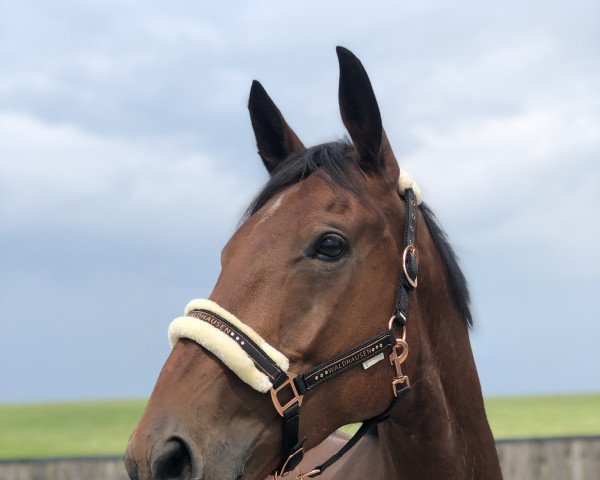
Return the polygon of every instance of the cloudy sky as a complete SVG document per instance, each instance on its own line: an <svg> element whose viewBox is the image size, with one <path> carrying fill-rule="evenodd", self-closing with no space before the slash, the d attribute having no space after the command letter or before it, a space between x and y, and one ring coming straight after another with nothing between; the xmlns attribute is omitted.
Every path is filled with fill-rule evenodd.
<svg viewBox="0 0 600 480"><path fill-rule="evenodd" d="M208 295L219 271L219 251L266 176L256 152L245 104L252 79L259 78L307 145L339 138L344 132L337 106L338 69L334 48L338 43L352 49L365 63L379 100L385 126L399 161L415 178L452 239L471 284L476 325L471 336L486 395L600 391L597 345L600 334L600 61L600 3L593 1L439 2L407 2L231 2L207 4L196 2L3 2L0 8L0 402L148 395L168 352L166 328L189 299Z"/></svg>

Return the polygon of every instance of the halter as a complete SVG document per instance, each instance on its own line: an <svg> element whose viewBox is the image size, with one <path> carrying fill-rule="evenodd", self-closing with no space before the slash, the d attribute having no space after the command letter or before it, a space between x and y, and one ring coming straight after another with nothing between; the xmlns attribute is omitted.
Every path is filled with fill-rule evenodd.
<svg viewBox="0 0 600 480"><path fill-rule="evenodd" d="M289 363L286 357L262 339L258 333L226 310L210 300L196 300L189 303L185 311L186 316L175 319L169 327L169 339L172 346L181 338L190 338L213 353L240 378L258 391L265 393L269 390L275 409L282 418L282 445L279 465L273 473L276 480L288 474L296 468L303 459L305 438L299 439L299 415L304 395L328 380L338 376L362 364L365 370L387 356L394 369L394 377L391 383L394 396L391 403L384 412L363 422L361 427L338 452L318 466L307 472L298 474L298 479L313 478L321 474L346 453L374 426L389 418L399 399L406 395L410 388L409 378L402 373L402 365L408 356L408 345L406 341L406 329L409 295L417 287L418 265L418 255L416 247L416 232L420 194L417 185L402 171L399 182L399 192L404 195L407 207L402 259L402 271L397 285L393 313L385 330L368 340L300 374L288 372ZM395 326L400 328L400 335L396 335Z"/></svg>

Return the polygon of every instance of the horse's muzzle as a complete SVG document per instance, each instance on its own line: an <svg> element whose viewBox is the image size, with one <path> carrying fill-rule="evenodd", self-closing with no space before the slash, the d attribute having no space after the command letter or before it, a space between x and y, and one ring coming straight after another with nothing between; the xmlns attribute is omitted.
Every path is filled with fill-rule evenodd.
<svg viewBox="0 0 600 480"><path fill-rule="evenodd" d="M198 467L193 460L191 449L187 442L178 437L173 437L164 442L158 443L152 448L149 459L143 458L139 458L139 452L145 449L137 449L135 441L130 441L124 460L127 471L131 480L191 480L198 478L197 473Z"/></svg>

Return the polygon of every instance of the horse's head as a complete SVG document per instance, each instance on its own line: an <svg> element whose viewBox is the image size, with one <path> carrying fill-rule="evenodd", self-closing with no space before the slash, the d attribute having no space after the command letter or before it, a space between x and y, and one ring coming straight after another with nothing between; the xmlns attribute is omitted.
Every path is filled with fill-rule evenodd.
<svg viewBox="0 0 600 480"><path fill-rule="evenodd" d="M338 141L306 149L259 83L253 83L248 106L261 157L271 177L249 209L243 222L221 252L222 270L210 299L252 329L289 360L289 372L301 373L385 331L394 306L397 280L401 276L405 206L397 190L399 168L382 127L379 109L369 79L359 60L347 50L338 47L340 70L339 99L342 118L352 142ZM277 466L281 453L281 418L268 394L257 392L210 352L190 339L179 339L163 368L139 425L130 438L126 459L130 476L135 479L209 479L264 478ZM303 398L299 425L300 437L306 437L305 448L314 447L340 426L372 417L386 409L394 396L390 384L394 372L387 359L366 369L356 367L308 392Z"/></svg>

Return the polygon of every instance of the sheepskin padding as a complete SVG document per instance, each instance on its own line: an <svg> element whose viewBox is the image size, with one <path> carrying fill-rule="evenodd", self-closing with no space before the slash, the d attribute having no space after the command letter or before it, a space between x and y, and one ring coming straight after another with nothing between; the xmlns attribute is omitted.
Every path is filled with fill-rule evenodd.
<svg viewBox="0 0 600 480"><path fill-rule="evenodd" d="M411 188L415 194L416 200L417 200L417 204L421 204L422 200L421 191L417 184L414 182L410 176L405 170L401 169L398 182L398 190L400 195L404 196L406 190Z"/></svg>
<svg viewBox="0 0 600 480"><path fill-rule="evenodd" d="M207 310L220 316L232 324L242 332L249 338L275 362L283 371L287 371L289 367L289 361L286 356L273 347L262 338L257 332L237 318L236 316L214 302L207 299L198 299L190 301L185 309L185 315L194 310Z"/></svg>
<svg viewBox="0 0 600 480"><path fill-rule="evenodd" d="M214 354L232 371L243 381L259 392L268 392L273 386L268 377L261 371L257 369L252 359L235 340L217 328L197 318L187 315L193 310L207 310L225 319L246 335L250 339L283 370L287 372L289 365L289 360L284 355L269 344L252 328L240 321L237 317L214 302L207 299L198 299L190 302L185 309L185 316L176 318L170 325L168 331L168 337L172 348L180 338L188 338L199 344Z"/></svg>

